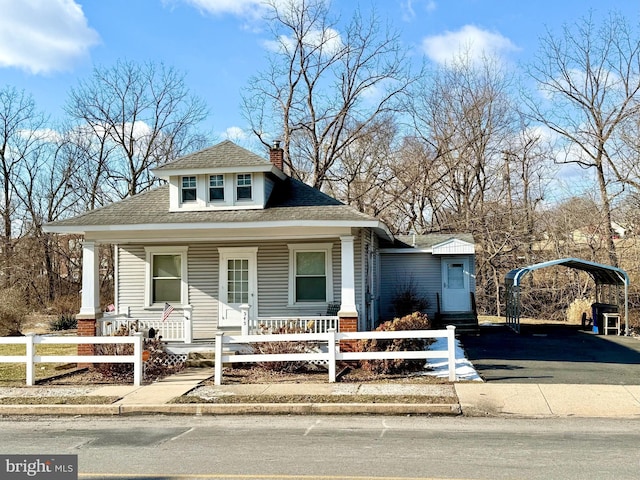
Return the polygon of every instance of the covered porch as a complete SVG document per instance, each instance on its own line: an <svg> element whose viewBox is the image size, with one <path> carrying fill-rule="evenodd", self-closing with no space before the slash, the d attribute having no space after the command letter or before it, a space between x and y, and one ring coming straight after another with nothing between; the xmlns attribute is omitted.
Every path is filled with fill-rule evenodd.
<svg viewBox="0 0 640 480"><path fill-rule="evenodd" d="M162 341L189 343L214 339L216 329L221 329L229 333L252 334L285 332L307 332L320 333L332 329L344 331L358 331L358 323L361 307L357 304L356 283L356 259L360 246L356 235L341 235L335 237L333 250L337 253L331 256L337 279L328 274L327 281L332 289L331 296L311 308L293 308L286 280L258 283L258 269L267 257L271 263L273 245L250 247L204 247L193 244L184 247L183 265L185 269L182 297L189 302L172 302L170 315L164 316L161 303L143 307L142 296L139 304L126 305L116 290L113 312L103 312L99 291L99 278L100 262L97 254L98 240L86 239L83 243L83 256L81 309L77 316L79 335L112 335L125 328L142 332L147 336L162 337ZM241 289L245 296L238 297L243 303L230 302L231 293L226 290L229 282L221 280L229 272L223 272L229 259L236 259L249 249L253 252L248 258L249 277L255 277L254 283L248 277ZM210 289L205 299L195 274L186 271L202 261L198 252L206 249L216 253L210 276L220 277L219 287ZM271 306L262 315L258 308L259 302L268 296L276 284L280 290L279 297L285 297L279 307L270 305L275 302L271 296L265 302ZM198 314L212 325L209 332L198 331L194 324ZM147 254L147 265L139 261L136 268L136 282L141 283L144 269L149 270ZM217 306L209 312L202 308L204 301ZM123 275L116 266L116 286ZM287 274L290 268L285 265L278 268ZM286 243L280 243L278 248L286 248ZM202 266L196 268L201 272Z"/></svg>

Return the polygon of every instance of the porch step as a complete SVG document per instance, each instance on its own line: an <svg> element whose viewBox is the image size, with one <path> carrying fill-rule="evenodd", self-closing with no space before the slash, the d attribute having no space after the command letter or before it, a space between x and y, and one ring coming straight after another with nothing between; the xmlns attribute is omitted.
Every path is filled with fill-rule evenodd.
<svg viewBox="0 0 640 480"><path fill-rule="evenodd" d="M436 314L433 324L434 328L439 329L444 329L448 325L452 325L456 327L456 335L461 334L479 334L479 330L478 319L474 312L457 312L453 313L440 313Z"/></svg>

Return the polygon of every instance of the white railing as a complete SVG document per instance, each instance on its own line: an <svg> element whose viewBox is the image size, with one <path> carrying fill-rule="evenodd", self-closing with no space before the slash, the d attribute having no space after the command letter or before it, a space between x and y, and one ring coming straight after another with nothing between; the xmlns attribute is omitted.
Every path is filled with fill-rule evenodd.
<svg viewBox="0 0 640 480"><path fill-rule="evenodd" d="M163 341L185 341L185 322L182 320L177 321L169 319L165 321L150 319L140 319L116 316L106 317L96 320L97 331L96 334L100 336L111 336L125 329L136 332L140 332L148 337L151 329L155 330L155 338L161 336Z"/></svg>
<svg viewBox="0 0 640 480"><path fill-rule="evenodd" d="M142 380L143 360L142 362L143 340L142 333L136 333L132 336L94 337L54 337L29 334L23 337L0 337L0 344L23 344L27 347L25 355L0 355L0 363L26 363L26 382L27 386L33 386L35 382L34 367L36 363L134 363L134 386L140 386ZM50 345L53 344L133 344L134 351L133 355L36 355L35 345Z"/></svg>
<svg viewBox="0 0 640 480"><path fill-rule="evenodd" d="M272 334L281 332L286 333L292 332L309 333L325 333L331 329L339 330L339 316L299 316L295 317L287 316L285 317L260 317L250 320L250 333L255 334Z"/></svg>
<svg viewBox="0 0 640 480"><path fill-rule="evenodd" d="M278 361L299 361L303 362L322 361L328 363L329 382L336 382L336 361L360 360L444 358L448 359L449 381L456 381L455 362L455 326L449 326L444 330L418 330L374 332L338 332L331 330L325 333L250 335L225 335L223 331L216 334L215 355L215 372L214 381L217 386L222 384L222 367L224 363L248 363ZM447 338L447 350L394 351L374 352L340 352L340 341L348 340L375 339L428 338ZM225 345L236 344L249 344L255 342L259 343L270 342L312 342L325 343L327 347L327 352L294 353L288 354L258 354L224 355L223 350Z"/></svg>

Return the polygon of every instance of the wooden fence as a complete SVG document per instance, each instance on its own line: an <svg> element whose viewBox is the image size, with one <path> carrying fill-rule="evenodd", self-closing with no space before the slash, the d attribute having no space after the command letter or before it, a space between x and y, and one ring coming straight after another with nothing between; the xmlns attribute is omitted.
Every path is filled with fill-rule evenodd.
<svg viewBox="0 0 640 480"><path fill-rule="evenodd" d="M329 382L336 382L336 361L395 359L415 359L444 358L448 360L448 378L451 382L456 380L455 364L455 326L449 326L444 330L420 330L373 332L338 332L331 330L325 333L254 335L226 335L222 332L216 333L215 354L215 370L214 381L216 385L222 385L222 368L224 363L248 363L278 361L323 362L328 364ZM395 351L373 352L340 352L340 341L352 341L364 339L375 339L438 338L447 337L447 350ZM227 355L223 354L225 346L235 344L266 343L267 342L315 342L326 345L326 351L303 353L277 354L253 354Z"/></svg>
<svg viewBox="0 0 640 480"><path fill-rule="evenodd" d="M26 344L26 355L8 355L0 356L0 363L26 363L26 382L27 386L33 386L35 382L34 367L36 363L134 363L134 376L133 381L135 386L140 386L142 381L143 363L143 338L142 333L136 333L132 336L97 337L51 336L27 335L23 337L0 337L0 344ZM36 345L46 345L50 344L134 344L134 351L133 355L36 355Z"/></svg>

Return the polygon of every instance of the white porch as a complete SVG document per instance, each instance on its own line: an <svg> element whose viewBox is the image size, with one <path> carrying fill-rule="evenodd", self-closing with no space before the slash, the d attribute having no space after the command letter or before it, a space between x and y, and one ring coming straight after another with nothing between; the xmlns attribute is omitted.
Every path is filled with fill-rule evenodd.
<svg viewBox="0 0 640 480"><path fill-rule="evenodd" d="M114 313L103 313L100 307L99 288L99 261L97 253L98 241L86 239L83 243L83 274L82 303L78 317L79 323L95 325L95 335L111 335L125 327L142 332L147 336L151 334L156 337L161 336L164 341L179 342L190 344L201 339L211 338L211 332L204 335L196 327L194 336L194 306L174 304L175 309L167 320L162 321L162 307L158 305L143 306L143 298L139 305L123 306L116 293ZM340 329L340 317L350 320L341 326L349 331L357 331L357 321L360 309L356 303L356 250L354 246L355 235L339 235L340 247L340 256L337 260L340 271L340 290L335 292L333 296L339 295L340 301L333 310L314 315L296 308L283 304L281 308L272 308L268 315L261 315L256 310L256 301L249 309L240 304L241 321L233 325L221 325L219 316L203 314L202 308L197 312L200 316L200 322L206 322L212 326L211 330L222 329L231 333L252 334L286 332L297 332L322 333L330 329ZM220 301L215 292L210 292L207 303ZM189 292L189 286L187 282L182 291ZM116 282L118 282L118 266L116 265ZM226 251L230 249L218 247L218 251ZM317 313L325 309L313 307ZM328 298L328 304L333 305L332 298ZM198 305L202 306L203 301L201 296ZM287 283L283 282L282 288L287 288ZM260 294L259 285L255 297ZM185 256L190 251L185 247ZM131 268L127 273L131 279ZM190 298L185 293L182 298ZM188 282L186 273L183 278ZM252 247L257 251L260 247ZM141 270L140 277L145 274Z"/></svg>

